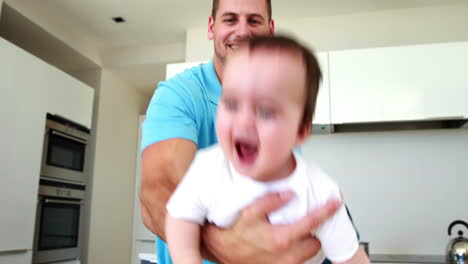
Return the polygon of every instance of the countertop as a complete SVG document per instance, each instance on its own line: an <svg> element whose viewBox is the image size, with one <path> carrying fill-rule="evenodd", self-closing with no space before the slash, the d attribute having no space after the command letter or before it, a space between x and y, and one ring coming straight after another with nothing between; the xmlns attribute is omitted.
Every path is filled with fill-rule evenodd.
<svg viewBox="0 0 468 264"><path fill-rule="evenodd" d="M370 254L370 259L372 263L446 263L444 255L405 255L385 254Z"/></svg>

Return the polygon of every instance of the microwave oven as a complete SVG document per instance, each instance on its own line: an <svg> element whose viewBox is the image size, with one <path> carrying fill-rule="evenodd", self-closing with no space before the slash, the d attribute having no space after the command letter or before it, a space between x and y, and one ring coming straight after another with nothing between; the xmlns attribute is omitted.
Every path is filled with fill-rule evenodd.
<svg viewBox="0 0 468 264"><path fill-rule="evenodd" d="M47 177L55 179L64 180L80 183L87 183L87 166L86 157L88 144L90 136L90 130L83 126L56 115L47 114L41 169L41 177Z"/></svg>

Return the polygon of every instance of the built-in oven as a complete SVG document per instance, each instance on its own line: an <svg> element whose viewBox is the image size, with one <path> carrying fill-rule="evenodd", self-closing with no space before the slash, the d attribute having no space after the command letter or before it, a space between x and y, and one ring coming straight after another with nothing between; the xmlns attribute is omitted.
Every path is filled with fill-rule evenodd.
<svg viewBox="0 0 468 264"><path fill-rule="evenodd" d="M81 238L83 214L83 200L85 196L85 185L68 183L41 179L40 181L36 219L34 243L33 256L33 263L47 263L57 261L76 259L80 259Z"/></svg>
<svg viewBox="0 0 468 264"><path fill-rule="evenodd" d="M87 179L86 174L86 157L87 147L90 135L90 129L55 115L47 114L46 126L41 168L41 177L47 177L82 183L86 183Z"/></svg>

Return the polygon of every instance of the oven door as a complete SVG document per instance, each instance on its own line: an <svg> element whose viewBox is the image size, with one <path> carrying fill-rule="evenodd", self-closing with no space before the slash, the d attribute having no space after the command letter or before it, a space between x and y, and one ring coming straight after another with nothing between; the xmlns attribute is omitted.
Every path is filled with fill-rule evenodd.
<svg viewBox="0 0 468 264"><path fill-rule="evenodd" d="M48 129L45 137L44 144L43 159L41 169L41 175L49 177L83 183L85 182L85 164L86 140L75 137L53 129Z"/></svg>
<svg viewBox="0 0 468 264"><path fill-rule="evenodd" d="M48 197L40 196L38 207L35 246L33 261L35 263L42 263L79 258L80 254L80 242L79 238L82 201L77 199L63 199L55 197Z"/></svg>

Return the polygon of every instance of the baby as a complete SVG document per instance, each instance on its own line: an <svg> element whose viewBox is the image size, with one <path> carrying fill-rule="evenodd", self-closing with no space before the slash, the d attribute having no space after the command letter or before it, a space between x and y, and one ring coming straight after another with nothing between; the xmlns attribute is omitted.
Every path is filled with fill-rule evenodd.
<svg viewBox="0 0 468 264"><path fill-rule="evenodd" d="M286 37L258 37L244 43L226 60L223 75L223 88L217 115L216 128L219 144L199 151L189 169L167 204L168 216L166 220L166 236L174 263L201 263L200 244L200 226L206 221L213 223L222 228L228 227L233 224L242 209L257 199L269 192L292 190L295 196L288 204L268 216L271 224L285 224L294 222L325 203L330 199L340 199L340 189L316 164L307 162L293 151L306 140L310 133L321 74L317 60L311 52L296 41ZM359 247L355 231L343 206L313 234L321 241L322 249L319 254L307 263L321 263L325 257L336 263L369 263L367 257Z"/></svg>

